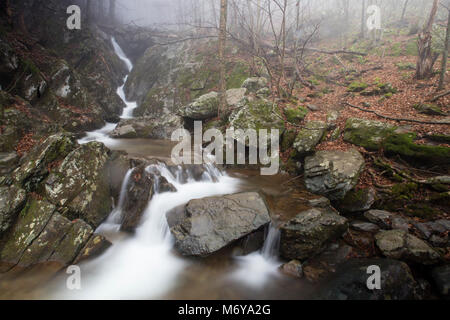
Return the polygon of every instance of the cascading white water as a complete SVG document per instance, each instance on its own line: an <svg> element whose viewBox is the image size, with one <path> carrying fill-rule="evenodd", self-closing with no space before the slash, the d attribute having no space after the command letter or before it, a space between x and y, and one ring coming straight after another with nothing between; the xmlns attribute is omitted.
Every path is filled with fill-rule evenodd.
<svg viewBox="0 0 450 320"><path fill-rule="evenodd" d="M84 137L78 141L81 144L90 143L88 142L96 141L101 142L108 146L116 145L114 139L110 138L109 135L115 128L116 124L111 123L107 123L104 127L95 131L87 132L85 137ZM126 107L123 110L121 117L121 119L129 119L133 118L133 112L137 107L137 103L128 101L125 94L124 88L126 84L129 74L127 74L123 80L123 85L117 88L117 93L124 103ZM111 41L116 54L126 65L129 72L131 72L133 68L133 64L126 56L122 49L116 41L112 36Z"/></svg>
<svg viewBox="0 0 450 320"><path fill-rule="evenodd" d="M173 174L164 163L147 167L148 172L158 173L176 188L176 192L156 193L146 208L140 225L133 236L125 235L120 232L120 226L127 189L133 170L128 171L122 184L119 202L105 223L100 226L96 232L105 235L113 241L114 245L102 256L83 265L82 270L82 284L83 290L69 293L65 290L57 293L57 298L84 299L144 299L161 297L176 285L177 276L188 266L189 262L173 254L173 241L166 219L167 212L194 199L234 193L238 191L241 180L229 177L212 164L204 164L205 170L201 181L195 181L191 173L180 166ZM279 264L277 260L277 243L279 236L277 229L271 227L264 247L261 251L238 259L238 269L230 275L232 280L254 287L263 285L270 275L275 275ZM86 143L92 141L102 142L109 146L114 146L114 140L107 135L116 127L109 123L104 128L87 134L79 143ZM123 111L122 118L131 117L136 104L126 100L124 90L125 83L116 91L128 107ZM112 42L116 53L126 64L130 72L133 66L113 37Z"/></svg>

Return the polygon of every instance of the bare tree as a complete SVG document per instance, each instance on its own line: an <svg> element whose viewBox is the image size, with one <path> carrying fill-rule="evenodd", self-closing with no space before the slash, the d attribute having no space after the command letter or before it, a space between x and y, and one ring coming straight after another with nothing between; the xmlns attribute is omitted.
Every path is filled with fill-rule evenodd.
<svg viewBox="0 0 450 320"><path fill-rule="evenodd" d="M447 70L447 65L450 37L450 7L447 8L448 12L448 17L446 35L444 43L444 47L442 64L439 83L438 87L438 91L443 90L444 88L445 78Z"/></svg>
<svg viewBox="0 0 450 320"><path fill-rule="evenodd" d="M434 0L428 21L425 26L423 30L419 35L418 45L418 49L419 55L417 63L416 76L417 79L423 79L431 76L433 69L433 67L439 55L432 50L432 29L433 25L437 12L438 8L439 0Z"/></svg>
<svg viewBox="0 0 450 320"><path fill-rule="evenodd" d="M219 56L220 72L220 89L219 108L218 113L220 118L221 112L225 110L227 104L226 101L226 68L225 53L227 30L227 24L228 4L228 0L221 0L220 15L219 38L219 48L218 52Z"/></svg>

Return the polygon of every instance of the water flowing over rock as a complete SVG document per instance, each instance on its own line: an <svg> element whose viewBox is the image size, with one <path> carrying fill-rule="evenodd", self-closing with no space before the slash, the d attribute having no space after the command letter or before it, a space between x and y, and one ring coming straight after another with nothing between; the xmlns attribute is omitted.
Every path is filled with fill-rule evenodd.
<svg viewBox="0 0 450 320"><path fill-rule="evenodd" d="M125 231L132 232L136 229L140 222L148 203L157 192L163 193L164 192L176 192L176 188L172 185L156 171L152 171L150 167L143 165L133 170L130 180L126 188L126 193L122 209L121 230Z"/></svg>
<svg viewBox="0 0 450 320"><path fill-rule="evenodd" d="M314 298L318 299L337 300L406 300L419 299L421 296L420 289L412 274L411 270L406 263L394 260L386 259L359 259L346 262L338 267L335 275L324 284L324 286ZM369 290L367 286L368 275L367 271L370 266L378 266L381 270L381 290Z"/></svg>
<svg viewBox="0 0 450 320"><path fill-rule="evenodd" d="M326 196L332 200L336 200L343 199L348 192L355 187L358 182L361 173L364 168L365 164L363 157L357 150L353 149L347 152L337 151L319 151L313 156L305 158L305 183L308 190L313 193Z"/></svg>
<svg viewBox="0 0 450 320"><path fill-rule="evenodd" d="M342 217L336 212L330 208L312 208L304 211L297 214L297 216L285 224L281 228L281 243L280 252L281 256L287 259L293 259L302 260L312 256L324 250L329 242L338 238L344 234L348 229L348 223L346 218Z"/></svg>
<svg viewBox="0 0 450 320"><path fill-rule="evenodd" d="M125 119L120 121L115 130L111 132L110 136L114 138L123 138L127 139L134 138L163 139L170 139L173 132L178 129L183 128L183 121L181 117L170 114L159 117L142 117L130 119Z"/></svg>
<svg viewBox="0 0 450 320"><path fill-rule="evenodd" d="M425 242L403 230L391 230L389 231L382 231L376 235L377 245L386 257L394 259L398 259L410 261L427 265L434 264L438 262L441 256L431 247Z"/></svg>
<svg viewBox="0 0 450 320"><path fill-rule="evenodd" d="M9 187L0 187L0 237L12 226L19 212L23 206L26 200L26 192L14 185Z"/></svg>
<svg viewBox="0 0 450 320"><path fill-rule="evenodd" d="M186 206L184 212L181 212L182 216L175 219L168 218L168 220L171 232L175 238L175 248L184 255L193 256L203 256L208 255L217 251L237 240L265 226L270 223L270 219L269 212L263 199L258 193L242 193L220 197L213 197L190 201Z"/></svg>
<svg viewBox="0 0 450 320"><path fill-rule="evenodd" d="M64 160L54 173L53 171L45 182L45 193L50 202L60 207L67 208L63 214L73 219L78 218L83 219L94 227L96 227L107 217L112 207L108 175L108 170L107 170L110 151L101 143L93 142L81 146L70 153Z"/></svg>

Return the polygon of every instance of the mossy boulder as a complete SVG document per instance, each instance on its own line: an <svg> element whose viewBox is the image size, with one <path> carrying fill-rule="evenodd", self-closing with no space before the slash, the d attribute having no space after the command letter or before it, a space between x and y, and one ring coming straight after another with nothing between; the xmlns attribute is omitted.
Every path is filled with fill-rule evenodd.
<svg viewBox="0 0 450 320"><path fill-rule="evenodd" d="M26 199L26 192L22 189L14 185L9 187L0 187L0 237L7 231L8 231L15 221L19 212L22 208L25 203Z"/></svg>
<svg viewBox="0 0 450 320"><path fill-rule="evenodd" d="M284 111L284 113L288 122L295 124L302 122L308 113L308 109L302 106L295 107L291 106L292 107L287 107Z"/></svg>
<svg viewBox="0 0 450 320"><path fill-rule="evenodd" d="M268 86L268 81L266 78L262 77L253 77L247 79L243 82L242 87L247 89L249 92L254 93L258 92L260 89L267 88Z"/></svg>
<svg viewBox="0 0 450 320"><path fill-rule="evenodd" d="M204 120L213 118L218 115L219 99L219 94L216 92L211 92L200 97L190 104L186 106L181 108L178 113L183 117L192 119L197 120Z"/></svg>
<svg viewBox="0 0 450 320"><path fill-rule="evenodd" d="M365 167L365 161L362 155L356 149L352 149L348 151L319 151L313 156L305 158L305 184L308 191L325 196L332 200L339 200L344 198L347 193L355 187L359 180L360 175Z"/></svg>
<svg viewBox="0 0 450 320"><path fill-rule="evenodd" d="M291 220L281 227L280 252L281 256L286 259L296 259L302 261L319 253L325 249L327 244L343 235L348 229L348 222L346 218L342 217L330 208L313 208L299 213Z"/></svg>
<svg viewBox="0 0 450 320"><path fill-rule="evenodd" d="M386 153L390 155L398 155L406 160L428 165L443 165L448 166L450 157L450 148L448 147L427 145L417 144L413 142L416 138L416 133L405 133L403 134L393 134L387 137L383 143L383 147Z"/></svg>
<svg viewBox="0 0 450 320"><path fill-rule="evenodd" d="M339 202L339 209L343 211L340 212L350 212L348 213L363 212L369 210L376 201L376 192L374 188L365 188L357 190L354 189L347 193L343 200Z"/></svg>
<svg viewBox="0 0 450 320"><path fill-rule="evenodd" d="M83 219L94 227L98 227L101 222L105 219L110 212L112 206L108 175L108 167L110 152L102 143L92 142L81 146L70 153L56 170L51 173L45 182L45 193L50 202L60 207L66 208L61 213L71 219Z"/></svg>
<svg viewBox="0 0 450 320"><path fill-rule="evenodd" d="M293 146L296 151L298 156L304 156L309 153L314 151L316 146L321 142L326 132L327 128L326 122L318 121L311 121L306 124L304 128L299 131L295 140Z"/></svg>
<svg viewBox="0 0 450 320"><path fill-rule="evenodd" d="M369 150L378 150L385 139L389 136L394 133L397 127L391 125L387 123L382 122L363 119L351 118L347 120L344 135L344 141L351 143L358 146L361 146Z"/></svg>
<svg viewBox="0 0 450 320"><path fill-rule="evenodd" d="M433 116L445 116L448 114L444 112L443 112L441 108L435 104L417 104L413 106L415 107L414 108L420 113Z"/></svg>
<svg viewBox="0 0 450 320"><path fill-rule="evenodd" d="M366 83L362 82L359 82L355 81L357 82L352 82L348 87L348 92L361 92L365 90L365 89L369 87L370 86Z"/></svg>
<svg viewBox="0 0 450 320"><path fill-rule="evenodd" d="M56 208L54 205L44 200L44 201L30 199L20 213L17 221L11 230L4 244L0 250L0 261L4 263L0 268L0 272L3 272L16 265L26 250L41 233L44 229L53 215Z"/></svg>
<svg viewBox="0 0 450 320"><path fill-rule="evenodd" d="M42 143L35 146L21 161L20 167L15 170L12 175L14 181L28 191L34 191L38 186L49 174L49 165L56 161L61 160L73 150L76 148L76 142L74 136L64 133L60 133L49 137Z"/></svg>

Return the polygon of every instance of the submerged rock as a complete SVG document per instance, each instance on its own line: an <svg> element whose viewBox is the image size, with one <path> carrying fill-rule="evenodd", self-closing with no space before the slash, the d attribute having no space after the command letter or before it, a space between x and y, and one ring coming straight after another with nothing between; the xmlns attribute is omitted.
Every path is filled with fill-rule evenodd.
<svg viewBox="0 0 450 320"><path fill-rule="evenodd" d="M171 232L175 238L175 248L184 255L193 256L204 256L215 252L223 248L233 242L269 224L271 220L269 215L269 211L263 199L258 193L251 192L249 193L242 193L218 197L213 197L195 200L190 201L186 206L184 212L177 212L183 214L175 219L168 217L168 220Z"/></svg>
<svg viewBox="0 0 450 320"><path fill-rule="evenodd" d="M60 207L66 208L62 213L70 219L74 219L81 218L90 224L95 228L99 226L111 211L112 205L111 195L108 176L108 163L110 151L102 143L92 142L81 146L70 153L56 170L49 175L45 182L45 193L50 202Z"/></svg>
<svg viewBox="0 0 450 320"><path fill-rule="evenodd" d="M388 231L382 231L376 235L376 241L377 245L385 256L389 258L405 260L428 265L439 262L440 256L436 251L425 242L403 230L392 230Z"/></svg>
<svg viewBox="0 0 450 320"><path fill-rule="evenodd" d="M347 219L341 216L330 208L312 208L296 214L297 216L282 226L281 231L280 252L281 256L287 259L295 259L302 260L312 256L324 250L330 241L337 239L345 233L348 229L348 224Z"/></svg>
<svg viewBox="0 0 450 320"><path fill-rule="evenodd" d="M0 237L12 226L19 212L22 208L25 203L26 199L26 192L14 185L9 187L0 187Z"/></svg>
<svg viewBox="0 0 450 320"><path fill-rule="evenodd" d="M408 300L420 298L418 285L414 278L410 269L407 264L399 261L387 259L359 259L346 262L339 266L334 276L328 279L318 294L313 297L317 299L334 300ZM367 270L371 266L378 266L381 271L381 290L372 290L368 289L367 283L369 275Z"/></svg>
<svg viewBox="0 0 450 320"><path fill-rule="evenodd" d="M333 200L343 199L348 192L355 187L358 182L361 173L365 165L364 158L357 150L353 149L347 152L337 151L319 151L313 156L305 158L305 184L307 189L313 193L323 195Z"/></svg>

